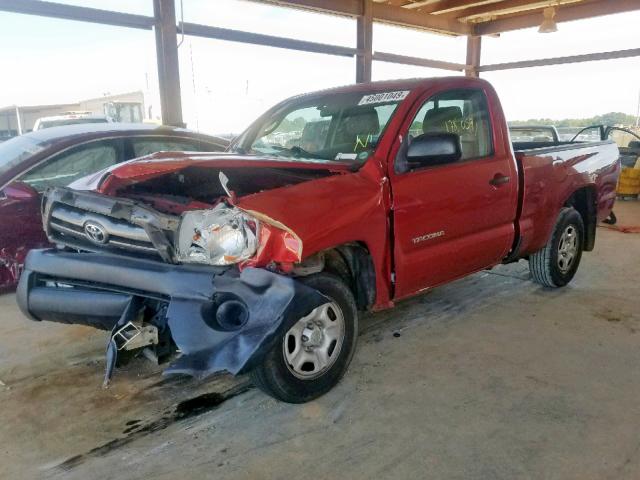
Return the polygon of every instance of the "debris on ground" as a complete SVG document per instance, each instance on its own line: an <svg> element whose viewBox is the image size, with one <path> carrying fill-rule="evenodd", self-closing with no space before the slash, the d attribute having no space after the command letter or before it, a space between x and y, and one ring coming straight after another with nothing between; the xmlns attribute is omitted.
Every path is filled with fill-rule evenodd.
<svg viewBox="0 0 640 480"><path fill-rule="evenodd" d="M620 225L613 225L606 224L602 225L599 225L603 228L614 230L618 231L622 233L640 233L640 226Z"/></svg>

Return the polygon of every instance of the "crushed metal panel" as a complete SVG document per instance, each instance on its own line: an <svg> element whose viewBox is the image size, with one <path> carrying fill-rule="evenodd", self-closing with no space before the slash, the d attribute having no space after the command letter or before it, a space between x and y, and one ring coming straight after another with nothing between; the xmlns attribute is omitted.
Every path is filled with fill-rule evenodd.
<svg viewBox="0 0 640 480"><path fill-rule="evenodd" d="M15 286L19 278L27 252L26 248L20 247L16 249L4 248L0 249L0 292Z"/></svg>
<svg viewBox="0 0 640 480"><path fill-rule="evenodd" d="M240 272L234 268L176 265L115 255L49 250L32 250L28 256L18 290L17 300L23 313L35 320L53 320L63 318L69 323L92 325L88 320L95 315L96 305L110 308L110 332L107 351L107 368L105 379L109 379L113 371L120 346L114 337L125 326L140 319L141 311L154 302L160 302L167 312L151 322L161 333L167 325L173 340L182 354L165 373L182 373L201 378L220 371L236 374L248 370L259 362L264 354L272 348L279 337L297 321L329 300L319 292L290 277L264 269L247 267ZM51 277L64 278L75 287L65 289L54 282L38 280ZM100 286L101 292L94 291L93 284ZM77 300L88 296L87 301Z"/></svg>
<svg viewBox="0 0 640 480"><path fill-rule="evenodd" d="M298 320L317 307L328 302L327 298L317 291L291 278L261 269L246 268L237 277L226 275L217 278L214 299L210 305L198 305L188 301L171 301L167 312L168 322L173 338L183 354L164 373L185 373L199 378L224 370L235 375L252 367L273 347L275 341ZM218 314L226 303L233 303L225 312L232 317L220 319ZM239 327L235 330L228 330L236 320ZM246 308L246 315L242 314L242 308Z"/></svg>

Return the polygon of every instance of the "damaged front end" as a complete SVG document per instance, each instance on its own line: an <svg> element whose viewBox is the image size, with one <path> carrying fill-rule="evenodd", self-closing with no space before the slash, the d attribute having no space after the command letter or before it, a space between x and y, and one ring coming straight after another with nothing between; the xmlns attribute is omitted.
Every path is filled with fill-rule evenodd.
<svg viewBox="0 0 640 480"><path fill-rule="evenodd" d="M116 253L159 260L174 264L198 264L218 266L238 264L241 269L246 266L265 267L284 272L290 270L290 265L301 260L303 242L285 226L256 212L245 211L232 204L229 198L222 198L209 205L200 203L199 208L185 211L179 215L161 212L140 201L65 188L56 188L46 193L44 204L43 221L45 232L51 243L81 251Z"/></svg>
<svg viewBox="0 0 640 480"><path fill-rule="evenodd" d="M182 373L202 378L221 370L236 374L250 369L273 345L275 340L298 320L328 300L323 295L290 277L263 269L250 267L240 271L234 268L167 264L154 261L114 255L53 250L34 250L28 255L18 289L17 296L21 310L32 319L87 325L111 331L108 344L106 381L111 375L119 352L137 350L151 352L163 342L174 342L181 354L164 373Z"/></svg>
<svg viewBox="0 0 640 480"><path fill-rule="evenodd" d="M235 374L251 369L274 344L275 340L301 318L328 301L325 296L284 274L300 259L302 244L295 234L267 219L242 210L223 199L205 209L185 211L180 215L165 213L130 199L60 188L47 192L44 206L44 226L50 241L58 245L59 249L35 250L28 255L17 293L18 302L23 312L32 319L87 325L109 331L105 383L110 379L119 356L126 352L140 353L161 360L176 350L181 355L164 371L203 377L219 371Z"/></svg>
<svg viewBox="0 0 640 480"><path fill-rule="evenodd" d="M0 248L0 293L15 286L19 278L27 252L27 248L23 247L17 248Z"/></svg>

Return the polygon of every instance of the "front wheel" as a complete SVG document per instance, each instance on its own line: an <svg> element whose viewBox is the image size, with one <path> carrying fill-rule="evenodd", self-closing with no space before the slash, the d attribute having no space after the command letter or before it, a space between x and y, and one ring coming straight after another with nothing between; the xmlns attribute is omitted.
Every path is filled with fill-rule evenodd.
<svg viewBox="0 0 640 480"><path fill-rule="evenodd" d="M584 225L581 215L573 208L563 208L561 211L551 236L545 247L529 257L529 266L534 281L546 287L562 287L569 283L575 275L581 259L584 242Z"/></svg>
<svg viewBox="0 0 640 480"><path fill-rule="evenodd" d="M329 302L316 308L306 316L301 318L291 327L265 356L263 360L250 374L253 383L264 392L280 400L290 403L304 403L319 397L336 385L347 369L354 353L357 339L357 310L352 292L339 277L326 273L320 273L299 279L306 285L319 291L328 298Z"/></svg>

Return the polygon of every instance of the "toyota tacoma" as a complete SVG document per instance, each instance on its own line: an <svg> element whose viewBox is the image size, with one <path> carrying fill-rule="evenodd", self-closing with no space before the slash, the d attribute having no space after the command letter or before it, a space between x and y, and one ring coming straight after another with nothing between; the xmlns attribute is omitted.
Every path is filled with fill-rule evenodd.
<svg viewBox="0 0 640 480"><path fill-rule="evenodd" d="M204 377L215 372L248 373L260 389L286 402L306 402L330 390L346 371L356 348L359 311L386 309L405 298L478 271L522 259L528 260L533 280L546 287L562 287L573 279L584 251L593 250L597 223L609 215L615 200L615 188L620 169L618 148L612 141L512 143L499 99L490 84L480 79L453 77L362 84L297 96L271 108L234 141L226 154L163 152L118 164L66 187L49 190L43 202L43 224L48 238L57 248L32 251L27 257L17 296L22 311L32 319L94 326L109 331L105 380L109 380L118 359L141 352L158 360L171 359L166 371Z"/></svg>

